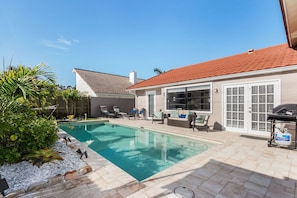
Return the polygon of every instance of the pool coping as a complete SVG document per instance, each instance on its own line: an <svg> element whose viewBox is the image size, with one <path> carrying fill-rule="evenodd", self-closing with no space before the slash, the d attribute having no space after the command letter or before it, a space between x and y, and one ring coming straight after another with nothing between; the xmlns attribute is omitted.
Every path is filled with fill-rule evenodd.
<svg viewBox="0 0 297 198"><path fill-rule="evenodd" d="M201 154L196 157L185 160L185 163L180 163L155 175L148 179L139 183L131 181L131 177L115 171L109 161L105 162L99 157L94 156L86 159L87 163L93 168L93 171L85 175L82 182L74 188L68 189L63 188L58 185L37 191L35 195L49 197L61 197L68 198L76 196L89 197L117 197L121 198L125 197L130 198L169 197L167 198L176 197L174 194L174 189L179 186L184 186L194 191L196 195L204 197L271 197L285 197L292 198L297 197L297 150L291 150L274 147L268 148L265 138L256 139L250 138L246 138L242 133L225 131L207 133L202 131L198 131L192 132L192 129L187 129L157 124L153 124L146 120L110 119L111 123L128 125L128 126L160 129L156 131L170 131L178 134L185 135L189 134L190 138L197 136L203 139L218 140L222 143ZM88 184L84 181L88 177ZM28 194L29 198L33 194Z"/></svg>
<svg viewBox="0 0 297 198"><path fill-rule="evenodd" d="M88 148L89 152L91 151L95 153L109 162L118 168L126 174L127 174L137 181L138 182L142 182L148 180L155 175L160 173L166 170L166 169L171 168L182 162L186 161L196 156L202 154L200 153L199 153L186 159L180 161L171 166L164 169L142 180L139 180L135 178L127 172L121 168L98 153L89 147L85 144L81 142L74 137L69 134L66 131L62 130L64 129L58 128L73 139L78 142L85 147L84 149ZM188 139L192 139L189 136L176 134L166 131L152 129L148 128L140 127L136 127L123 124L117 124L109 122L110 121L103 120L95 121L97 120L93 120L90 122L97 123L103 123L107 122L107 123L130 128L137 129L145 130L157 133L170 135L173 136L180 137ZM213 144L215 144L201 153L207 152L207 151L212 149L218 145L222 144L222 143L217 141L200 138L195 138L195 140ZM83 121L81 122L76 122L80 124L85 122L86 123L90 123L88 122Z"/></svg>

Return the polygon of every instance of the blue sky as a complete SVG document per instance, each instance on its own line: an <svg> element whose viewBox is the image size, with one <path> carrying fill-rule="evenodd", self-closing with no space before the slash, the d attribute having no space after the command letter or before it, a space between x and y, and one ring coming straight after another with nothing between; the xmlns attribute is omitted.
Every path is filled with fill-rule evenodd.
<svg viewBox="0 0 297 198"><path fill-rule="evenodd" d="M155 75L154 68L159 68L164 71L179 67L246 52L250 48L259 49L287 42L278 0L250 0L246 1L232 0L100 0L29 0L23 1L17 0L1 1L0 12L0 55L7 67L12 57L12 66L20 65L32 66L42 63L46 63L56 75L58 84L75 86L75 76L72 72L73 68L78 68L119 75L128 76L131 71L136 71L139 78L147 79ZM0 69L4 68L2 63Z"/></svg>

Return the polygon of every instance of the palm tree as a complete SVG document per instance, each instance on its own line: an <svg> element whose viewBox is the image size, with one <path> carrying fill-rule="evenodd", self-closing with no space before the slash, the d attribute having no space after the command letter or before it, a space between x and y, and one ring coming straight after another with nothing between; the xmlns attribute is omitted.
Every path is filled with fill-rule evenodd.
<svg viewBox="0 0 297 198"><path fill-rule="evenodd" d="M65 103L65 107L67 115L69 114L68 105L69 100L70 96L70 89L64 89L66 90L61 90L60 94Z"/></svg>
<svg viewBox="0 0 297 198"><path fill-rule="evenodd" d="M158 74L158 75L164 73L166 71L163 71L159 68L154 68L154 72Z"/></svg>
<svg viewBox="0 0 297 198"><path fill-rule="evenodd" d="M73 88L70 95L70 99L72 100L72 111L75 116L76 113L76 103L80 97L80 92L74 88Z"/></svg>
<svg viewBox="0 0 297 198"><path fill-rule="evenodd" d="M80 96L80 92L74 88L73 88L70 86L68 86L67 89L63 89L60 91L60 95L64 101L65 103L66 113L69 114L69 100L72 100L72 106L71 104L72 108L71 109L73 114L77 113L75 111L76 102L79 98Z"/></svg>
<svg viewBox="0 0 297 198"><path fill-rule="evenodd" d="M44 96L46 89L55 84L55 78L54 73L46 71L49 69L43 63L32 68L26 67L22 65L15 67L10 67L6 70L0 73L0 85L1 83L0 92L0 100L1 104L0 111L4 112L6 109L16 102L29 102L35 101Z"/></svg>

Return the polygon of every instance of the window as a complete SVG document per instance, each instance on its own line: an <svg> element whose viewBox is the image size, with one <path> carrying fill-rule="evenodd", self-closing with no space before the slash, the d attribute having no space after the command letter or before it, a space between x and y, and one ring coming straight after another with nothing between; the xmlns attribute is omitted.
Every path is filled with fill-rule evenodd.
<svg viewBox="0 0 297 198"><path fill-rule="evenodd" d="M207 85L196 86L188 87L182 87L169 89L168 88L166 93L167 99L167 108L168 110L181 109L191 110L204 111L210 111L210 86L209 84Z"/></svg>

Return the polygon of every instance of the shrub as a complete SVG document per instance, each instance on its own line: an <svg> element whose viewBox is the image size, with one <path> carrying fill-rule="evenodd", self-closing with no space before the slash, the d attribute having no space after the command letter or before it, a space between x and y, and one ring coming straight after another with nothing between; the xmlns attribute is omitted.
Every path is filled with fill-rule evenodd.
<svg viewBox="0 0 297 198"><path fill-rule="evenodd" d="M6 112L5 115L0 115L0 165L6 163L15 163L20 161L26 155L40 149L47 148L51 146L55 143L58 138L57 133L57 125L55 120L36 116L34 112L29 110L24 113L16 112Z"/></svg>

